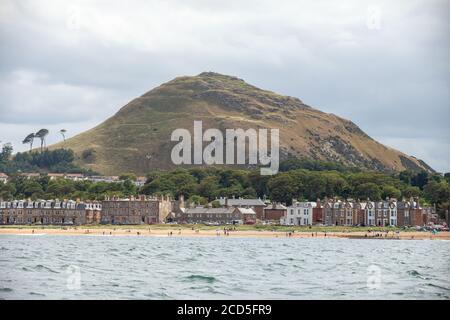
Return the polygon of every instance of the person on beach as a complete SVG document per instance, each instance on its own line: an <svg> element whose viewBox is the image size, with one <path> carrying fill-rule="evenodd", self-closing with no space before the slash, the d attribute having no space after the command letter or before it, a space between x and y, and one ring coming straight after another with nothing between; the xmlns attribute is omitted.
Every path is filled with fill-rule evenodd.
<svg viewBox="0 0 450 320"><path fill-rule="evenodd" d="M34 234L34 229L32 229L32 234Z"/></svg>

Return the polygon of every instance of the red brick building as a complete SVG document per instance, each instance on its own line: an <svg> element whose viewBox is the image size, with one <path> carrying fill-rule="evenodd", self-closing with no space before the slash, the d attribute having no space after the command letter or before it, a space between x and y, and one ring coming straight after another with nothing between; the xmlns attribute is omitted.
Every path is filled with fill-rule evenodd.
<svg viewBox="0 0 450 320"><path fill-rule="evenodd" d="M264 208L264 211L263 220L275 220L278 222L282 217L286 216L287 211L287 207L279 203L272 203Z"/></svg>

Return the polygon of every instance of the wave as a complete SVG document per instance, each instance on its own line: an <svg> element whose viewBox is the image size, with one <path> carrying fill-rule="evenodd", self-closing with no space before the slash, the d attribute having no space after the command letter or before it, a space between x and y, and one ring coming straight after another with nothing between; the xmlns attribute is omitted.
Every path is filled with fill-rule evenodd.
<svg viewBox="0 0 450 320"><path fill-rule="evenodd" d="M213 283L217 281L218 280L214 277L212 276L198 275L194 274L186 277L185 279L189 281L201 281L209 283Z"/></svg>
<svg viewBox="0 0 450 320"><path fill-rule="evenodd" d="M44 270L54 273L59 273L59 272L43 265L39 264L35 266L35 269L38 270Z"/></svg>

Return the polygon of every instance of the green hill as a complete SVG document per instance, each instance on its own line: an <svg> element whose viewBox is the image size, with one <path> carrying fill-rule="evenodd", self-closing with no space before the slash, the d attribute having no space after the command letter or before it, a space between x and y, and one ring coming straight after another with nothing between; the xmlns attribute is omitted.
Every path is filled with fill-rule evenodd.
<svg viewBox="0 0 450 320"><path fill-rule="evenodd" d="M324 113L305 104L297 98L279 95L253 86L238 78L210 72L205 72L195 76L178 77L156 88L133 100L119 110L116 114L99 125L66 141L52 146L52 148L72 148L75 152L77 165L105 174L119 174L125 172L144 174L153 169L167 169L175 167L170 160L171 149L177 143L169 141L172 131L178 128L185 128L193 132L193 120L203 120L203 129L216 128L223 130L227 128L280 128L280 154L282 159L291 156L339 162L349 166L385 171L398 171L406 169L433 171L424 162L381 144L371 138L352 122L332 114Z"/></svg>

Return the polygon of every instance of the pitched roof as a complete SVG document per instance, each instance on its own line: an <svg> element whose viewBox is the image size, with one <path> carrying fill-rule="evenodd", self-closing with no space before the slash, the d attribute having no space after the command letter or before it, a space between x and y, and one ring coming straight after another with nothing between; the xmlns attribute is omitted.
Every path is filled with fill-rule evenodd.
<svg viewBox="0 0 450 320"><path fill-rule="evenodd" d="M256 215L256 213L253 209L249 208L244 208L240 207L236 209L242 214L252 214Z"/></svg>
<svg viewBox="0 0 450 320"><path fill-rule="evenodd" d="M265 210L283 210L287 209L287 207L281 204L277 204L273 205L274 204L270 204L263 209Z"/></svg>
<svg viewBox="0 0 450 320"><path fill-rule="evenodd" d="M195 208L186 208L186 213L189 214L229 214L234 212L234 209L232 208L209 208L197 207Z"/></svg>
<svg viewBox="0 0 450 320"><path fill-rule="evenodd" d="M230 198L232 199L227 199L227 204L231 206L265 206L265 203L260 199L244 199L240 198L236 199L237 198ZM220 205L225 205L226 199L227 198L219 198L221 199L217 199L220 203Z"/></svg>

